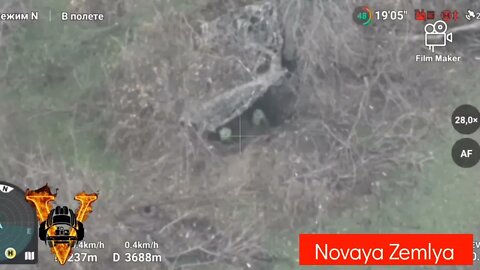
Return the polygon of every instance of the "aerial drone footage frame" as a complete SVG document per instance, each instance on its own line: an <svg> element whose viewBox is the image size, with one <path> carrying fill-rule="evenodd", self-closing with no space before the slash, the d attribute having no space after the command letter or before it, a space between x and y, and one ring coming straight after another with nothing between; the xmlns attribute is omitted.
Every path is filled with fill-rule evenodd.
<svg viewBox="0 0 480 270"><path fill-rule="evenodd" d="M303 269L298 264L298 234L303 233L460 233L477 234L480 223L480 188L475 170L458 167L451 157L452 145L464 136L455 131L450 122L452 112L463 103L480 107L478 91L479 28L462 20L450 28L454 33L453 42L435 52L462 56L461 62L435 63L416 61L415 55L426 53L423 39L425 23L414 20L414 10L480 10L480 4L475 1L380 1L236 0L159 0L45 1L6 0L0 3L0 13L39 12L39 20L2 20L0 40L0 179L26 189L38 189L46 184L60 190L57 200L59 205L75 206L74 194L82 191L99 194L85 228L85 245L75 251L86 256L73 259L64 266L82 269L208 269L212 270L269 269ZM408 20L375 22L367 27L356 24L351 17L355 8L366 4L379 10L408 10ZM37 269L47 269L58 266L48 248L40 242ZM62 12L84 14L103 14L102 20L86 21L62 20ZM150 254L150 261L139 259L140 254ZM16 269L30 269L35 267L16 265Z"/></svg>

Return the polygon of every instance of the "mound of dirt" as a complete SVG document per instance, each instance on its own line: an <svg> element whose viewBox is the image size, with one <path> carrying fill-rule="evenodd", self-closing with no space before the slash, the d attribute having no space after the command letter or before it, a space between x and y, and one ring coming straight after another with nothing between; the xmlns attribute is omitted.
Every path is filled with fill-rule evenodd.
<svg viewBox="0 0 480 270"><path fill-rule="evenodd" d="M260 4L246 6L239 10L230 12L202 25L202 32L197 41L199 45L199 51L198 58L193 59L184 76L184 86L188 92L195 93L195 97L186 108L182 116L181 121L193 126L202 131L206 130L213 132L245 111L273 85L277 84L287 71L281 66L281 50L283 43L280 26L277 16L277 6L272 2L268 1Z"/></svg>

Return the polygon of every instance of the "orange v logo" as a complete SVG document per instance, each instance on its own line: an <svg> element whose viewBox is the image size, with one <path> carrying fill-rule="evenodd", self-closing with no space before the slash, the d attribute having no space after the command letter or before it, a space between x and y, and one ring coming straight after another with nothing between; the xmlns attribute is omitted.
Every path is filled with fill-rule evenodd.
<svg viewBox="0 0 480 270"><path fill-rule="evenodd" d="M38 219L41 223L47 220L48 216L52 209L50 203L56 199L56 194L52 193L47 184L45 186L37 190L27 190L26 195L26 200L32 203L36 209ZM75 200L79 201L80 205L75 214L77 221L84 223L92 211L92 204L98 199L98 193L89 194L82 192L75 196ZM69 244L63 243L58 243L51 248L51 252L55 255L60 264L65 264L73 252L73 248ZM55 232L55 229L47 231L48 236L54 236ZM76 230L70 230L70 236L76 236Z"/></svg>

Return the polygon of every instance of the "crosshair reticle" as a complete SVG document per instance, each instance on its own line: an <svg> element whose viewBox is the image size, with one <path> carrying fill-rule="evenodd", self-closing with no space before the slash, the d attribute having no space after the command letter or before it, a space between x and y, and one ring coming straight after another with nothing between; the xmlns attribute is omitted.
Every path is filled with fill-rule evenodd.
<svg viewBox="0 0 480 270"><path fill-rule="evenodd" d="M25 198L25 191L14 185L9 183L0 181L0 264L36 264L38 261L38 223L36 215L35 208L28 203Z"/></svg>

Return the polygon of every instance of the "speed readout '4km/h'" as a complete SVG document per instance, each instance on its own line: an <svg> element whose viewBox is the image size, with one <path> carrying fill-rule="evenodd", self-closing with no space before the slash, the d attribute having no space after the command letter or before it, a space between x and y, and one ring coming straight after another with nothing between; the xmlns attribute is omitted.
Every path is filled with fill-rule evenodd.
<svg viewBox="0 0 480 270"><path fill-rule="evenodd" d="M471 105L466 104L460 106L456 108L452 115L451 121L453 126L456 131L462 134L471 134L477 131L480 126L480 113L475 107Z"/></svg>

